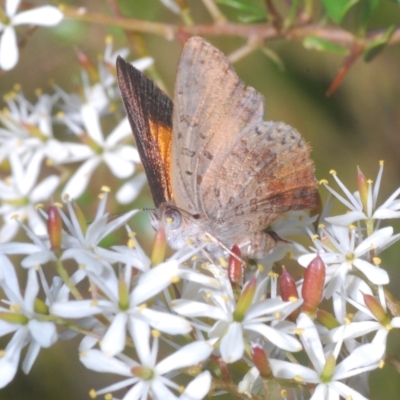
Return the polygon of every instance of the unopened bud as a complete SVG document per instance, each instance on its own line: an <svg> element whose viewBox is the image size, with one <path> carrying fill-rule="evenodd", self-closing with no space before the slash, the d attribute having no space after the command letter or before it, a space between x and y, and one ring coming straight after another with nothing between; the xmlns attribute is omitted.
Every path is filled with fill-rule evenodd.
<svg viewBox="0 0 400 400"><path fill-rule="evenodd" d="M391 321L390 317L385 311L380 303L374 296L367 294L362 293L365 305L374 316L377 320L382 326L386 326L390 325Z"/></svg>
<svg viewBox="0 0 400 400"><path fill-rule="evenodd" d="M327 356L326 361L321 374L320 377L321 382L327 383L330 382L335 371L336 364L336 360L335 356L331 353L331 354Z"/></svg>
<svg viewBox="0 0 400 400"><path fill-rule="evenodd" d="M299 298L297 289L296 284L294 280L290 274L283 265L282 269L282 273L279 278L279 284L280 288L281 296L284 301L290 301L294 299L298 299Z"/></svg>
<svg viewBox="0 0 400 400"><path fill-rule="evenodd" d="M283 265L282 269L282 273L279 278L279 284L280 288L281 296L284 301L293 301L298 300L299 297L295 281ZM302 309L298 308L292 312L287 318L289 320L295 322Z"/></svg>
<svg viewBox="0 0 400 400"><path fill-rule="evenodd" d="M84 236L86 233L87 227L87 223L84 215L82 211L78 205L74 202L72 202L72 206L76 217L80 227L83 234Z"/></svg>
<svg viewBox="0 0 400 400"><path fill-rule="evenodd" d="M232 255L231 253L229 256L228 265L228 276L230 281L232 285L236 286L241 284L242 283L243 275L243 268L242 263L240 260L241 256L241 252L239 247L236 245L234 245L231 250Z"/></svg>
<svg viewBox="0 0 400 400"><path fill-rule="evenodd" d="M365 211L367 211L368 198L369 184L365 176L362 172L359 167L357 167L358 171L357 176L357 184L359 192L361 202Z"/></svg>
<svg viewBox="0 0 400 400"><path fill-rule="evenodd" d="M251 352L253 361L260 374L260 376L264 379L268 379L272 377L272 372L268 359L267 355L262 347L257 343L252 343L251 346Z"/></svg>
<svg viewBox="0 0 400 400"><path fill-rule="evenodd" d="M325 310L318 309L317 312L317 318L320 323L328 329L331 330L340 326L340 324L332 314Z"/></svg>
<svg viewBox="0 0 400 400"><path fill-rule="evenodd" d="M302 288L302 296L304 300L302 310L309 314L315 314L316 310L322 299L324 287L325 280L326 268L324 263L321 257L318 254L310 263L305 271L304 280Z"/></svg>
<svg viewBox="0 0 400 400"><path fill-rule="evenodd" d="M83 69L86 70L92 83L96 83L99 82L99 76L98 71L96 67L85 53L78 49L76 52L76 57L77 55L78 62Z"/></svg>
<svg viewBox="0 0 400 400"><path fill-rule="evenodd" d="M165 231L163 227L159 227L157 231L154 239L152 252L151 257L151 261L153 266L162 263L165 259L167 244L166 238Z"/></svg>
<svg viewBox="0 0 400 400"><path fill-rule="evenodd" d="M255 293L257 285L257 277L253 275L253 277L246 285L243 289L237 302L236 309L233 316L236 322L242 322L248 309L252 303Z"/></svg>
<svg viewBox="0 0 400 400"><path fill-rule="evenodd" d="M49 208L47 225L49 236L51 247L53 251L60 250L61 246L62 238L62 222L57 206L51 205Z"/></svg>

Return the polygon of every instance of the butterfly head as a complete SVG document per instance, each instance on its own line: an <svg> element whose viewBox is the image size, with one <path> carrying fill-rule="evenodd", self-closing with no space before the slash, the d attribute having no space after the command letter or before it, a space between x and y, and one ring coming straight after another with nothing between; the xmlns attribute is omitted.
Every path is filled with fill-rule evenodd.
<svg viewBox="0 0 400 400"><path fill-rule="evenodd" d="M193 244L199 237L199 233L202 229L196 221L200 222L200 216L196 215L192 215L183 210L180 209L170 202L164 202L159 206L151 216L151 222L154 229L157 230L161 227L164 228L168 243L173 249L180 249L186 245Z"/></svg>

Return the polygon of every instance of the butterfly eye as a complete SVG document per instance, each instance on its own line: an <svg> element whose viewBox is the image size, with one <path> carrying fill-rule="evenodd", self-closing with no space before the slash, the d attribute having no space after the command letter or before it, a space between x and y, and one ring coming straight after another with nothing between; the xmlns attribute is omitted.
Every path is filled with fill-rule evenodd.
<svg viewBox="0 0 400 400"><path fill-rule="evenodd" d="M182 220L182 216L181 214L178 210L174 209L169 209L165 211L164 216L164 221L168 227L169 229L173 230L177 229L181 226Z"/></svg>

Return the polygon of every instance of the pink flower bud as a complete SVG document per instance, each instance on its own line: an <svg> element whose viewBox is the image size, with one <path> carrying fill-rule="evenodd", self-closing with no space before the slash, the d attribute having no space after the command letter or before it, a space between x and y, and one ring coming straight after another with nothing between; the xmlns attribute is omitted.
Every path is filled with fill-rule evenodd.
<svg viewBox="0 0 400 400"><path fill-rule="evenodd" d="M262 347L257 343L252 343L251 346L251 352L253 361L260 374L260 376L264 379L268 379L272 377L272 372L268 359L267 355Z"/></svg>
<svg viewBox="0 0 400 400"><path fill-rule="evenodd" d="M47 226L52 251L53 250L60 250L61 246L62 238L62 222L57 206L51 205L49 209L48 215Z"/></svg>
<svg viewBox="0 0 400 400"><path fill-rule="evenodd" d="M160 227L157 231L154 239L152 252L151 257L151 261L153 266L162 263L165 259L167 244L166 238L165 231L163 227Z"/></svg>
<svg viewBox="0 0 400 400"><path fill-rule="evenodd" d="M390 317L385 311L380 303L374 296L367 294L362 293L365 305L374 316L377 320L382 326L386 326L390 324L391 323L391 319Z"/></svg>
<svg viewBox="0 0 400 400"><path fill-rule="evenodd" d="M228 276L230 281L232 285L239 285L242 283L243 275L243 268L242 263L239 259L241 258L241 253L240 248L236 245L234 245L231 250L232 254L229 255L228 266ZM234 256L236 255L237 257Z"/></svg>
<svg viewBox="0 0 400 400"><path fill-rule="evenodd" d="M315 314L316 310L322 299L324 287L325 279L326 268L324 263L321 257L318 254L310 263L307 268L305 272L303 285L302 290L302 296L304 300L302 310L309 314Z"/></svg>

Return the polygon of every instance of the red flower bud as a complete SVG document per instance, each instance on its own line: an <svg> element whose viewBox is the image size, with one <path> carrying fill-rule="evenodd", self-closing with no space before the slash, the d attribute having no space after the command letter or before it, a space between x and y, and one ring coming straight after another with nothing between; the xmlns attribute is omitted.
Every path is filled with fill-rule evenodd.
<svg viewBox="0 0 400 400"><path fill-rule="evenodd" d="M268 379L272 377L272 371L269 363L268 358L263 348L257 343L252 343L251 345L251 349L252 357L254 364L258 370L260 374L260 376L264 379Z"/></svg>
<svg viewBox="0 0 400 400"><path fill-rule="evenodd" d="M229 256L228 265L228 276L230 281L232 285L239 285L242 283L243 275L243 268L242 263L240 260L241 256L241 252L239 247L236 245L234 245L231 250L232 255L231 253Z"/></svg>
<svg viewBox="0 0 400 400"><path fill-rule="evenodd" d="M297 288L294 280L291 275L287 272L286 268L283 265L282 269L282 273L279 278L279 284L280 288L281 296L284 301L289 301L295 299L297 300L299 298Z"/></svg>
<svg viewBox="0 0 400 400"><path fill-rule="evenodd" d="M326 268L324 263L321 257L318 254L310 263L307 268L305 272L303 285L302 290L302 296L304 301L302 309L305 312L309 314L315 314L316 310L322 299L324 287L325 280Z"/></svg>
<svg viewBox="0 0 400 400"><path fill-rule="evenodd" d="M62 222L57 206L51 205L49 209L47 225L49 236L52 251L53 250L60 250L61 246L62 238Z"/></svg>
<svg viewBox="0 0 400 400"><path fill-rule="evenodd" d="M385 327L391 323L391 319L390 317L385 311L380 303L374 296L367 294L362 293L365 305L374 316L381 325L385 326Z"/></svg>

